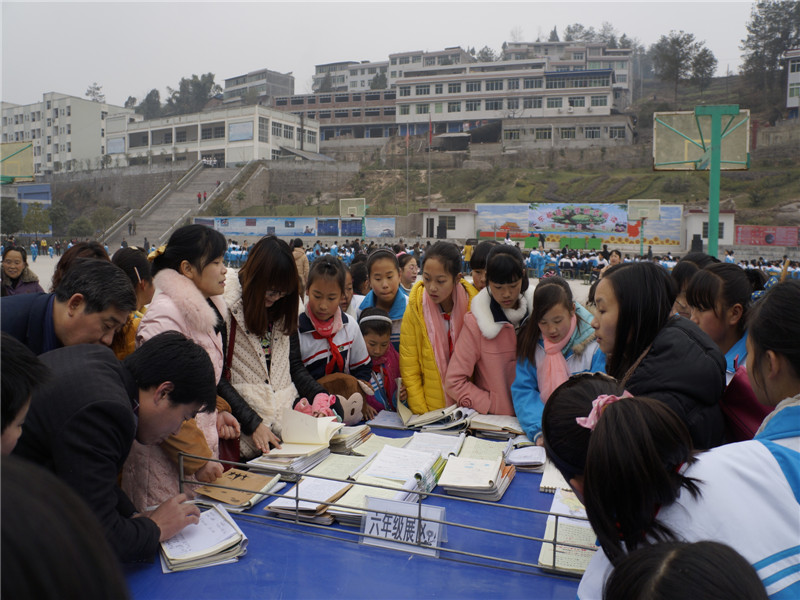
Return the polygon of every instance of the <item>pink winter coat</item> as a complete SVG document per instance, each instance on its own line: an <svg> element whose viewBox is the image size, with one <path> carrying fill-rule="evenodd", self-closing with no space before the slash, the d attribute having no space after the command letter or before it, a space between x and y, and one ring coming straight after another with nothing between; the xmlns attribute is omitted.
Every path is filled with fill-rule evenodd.
<svg viewBox="0 0 800 600"><path fill-rule="evenodd" d="M154 277L154 283L159 292L150 305L138 328L136 339L137 347L147 340L164 331L179 331L203 347L208 353L214 367L216 382L220 379L224 362L221 335L213 332L217 321L217 315L191 280L172 269L163 269ZM135 441L123 470L122 487L139 511L159 504L178 494L178 468L160 446L145 446ZM219 457L219 442L216 424L217 410L210 413L198 413L194 421L204 435L208 447L189 452L204 456ZM223 316L227 310L221 295L210 298Z"/></svg>
<svg viewBox="0 0 800 600"><path fill-rule="evenodd" d="M484 288L473 298L470 312L465 315L464 325L449 364L444 382L449 404L456 403L460 406L474 409L482 414L515 415L510 390L516 372L516 337L515 328L498 304L492 303L488 288ZM530 287L521 298L516 314L521 323L532 307L533 291Z"/></svg>

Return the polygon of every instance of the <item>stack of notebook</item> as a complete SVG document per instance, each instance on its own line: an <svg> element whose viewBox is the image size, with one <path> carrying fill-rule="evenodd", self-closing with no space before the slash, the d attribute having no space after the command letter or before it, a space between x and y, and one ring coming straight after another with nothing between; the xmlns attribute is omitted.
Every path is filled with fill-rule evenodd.
<svg viewBox="0 0 800 600"><path fill-rule="evenodd" d="M417 415L413 414L410 409L401 403L398 407L398 412L382 411L373 419L366 423L372 427L380 427L394 429L416 429L447 432L456 434L461 430L465 429L469 418L475 411L471 409L459 407L454 405Z"/></svg>
<svg viewBox="0 0 800 600"><path fill-rule="evenodd" d="M469 419L468 429L472 431L478 436L494 439L509 439L519 435L524 434L517 418L513 416L497 415L487 415L475 413Z"/></svg>
<svg viewBox="0 0 800 600"><path fill-rule="evenodd" d="M343 427L330 439L330 448L331 452L341 454L349 454L353 448L361 444L370 435L371 431L369 425L358 425L360 426Z"/></svg>
<svg viewBox="0 0 800 600"><path fill-rule="evenodd" d="M486 440L467 436L457 457L450 457L439 480L439 484L447 494L487 501L497 501L503 496L515 474L514 465L505 465L505 455L510 446L507 442Z"/></svg>
<svg viewBox="0 0 800 600"><path fill-rule="evenodd" d="M247 538L225 509L215 506L201 513L199 523L187 526L175 536L161 543L161 560L163 572L175 572L233 562L246 553Z"/></svg>
<svg viewBox="0 0 800 600"><path fill-rule="evenodd" d="M271 512L283 517L321 524L331 524L333 519L327 512L330 503L334 502L338 499L351 487L350 483L312 477L303 477L296 485L282 495L275 498L267 504L264 510Z"/></svg>
<svg viewBox="0 0 800 600"><path fill-rule="evenodd" d="M211 484L196 488L194 492L203 497L198 499L198 503L210 505L219 505L230 512L242 512L251 508L263 499L268 492L278 491L280 484L280 475L269 476L231 468Z"/></svg>
<svg viewBox="0 0 800 600"><path fill-rule="evenodd" d="M550 540L542 543L538 561L540 567L546 570L580 576L586 569L596 550L596 536L586 517L585 509L573 492L557 488L546 524L543 540Z"/></svg>
<svg viewBox="0 0 800 600"><path fill-rule="evenodd" d="M329 444L331 439L343 426L332 417L315 418L285 407L282 417L281 448L273 448L270 452L247 462L255 469L269 473L280 474L284 480L297 481L299 474L306 472L318 464L330 454Z"/></svg>

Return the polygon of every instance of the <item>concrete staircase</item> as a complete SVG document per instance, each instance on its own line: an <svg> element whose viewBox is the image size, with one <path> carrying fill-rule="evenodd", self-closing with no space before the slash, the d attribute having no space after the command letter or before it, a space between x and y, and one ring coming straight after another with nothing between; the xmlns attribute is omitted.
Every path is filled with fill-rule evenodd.
<svg viewBox="0 0 800 600"><path fill-rule="evenodd" d="M176 222L197 213L199 208L196 194L206 192L209 202L219 180L222 188L239 172L238 168L206 168L199 169L180 184L180 189L176 189L178 185L172 185L170 190L162 190L164 195L151 210L145 209L132 211L111 228L105 240L111 253L120 247L123 237L130 245L143 246L145 236L149 244L157 246L166 242L168 238L161 239L173 226ZM136 234L129 234L128 224L136 221ZM140 214L144 211L145 215Z"/></svg>

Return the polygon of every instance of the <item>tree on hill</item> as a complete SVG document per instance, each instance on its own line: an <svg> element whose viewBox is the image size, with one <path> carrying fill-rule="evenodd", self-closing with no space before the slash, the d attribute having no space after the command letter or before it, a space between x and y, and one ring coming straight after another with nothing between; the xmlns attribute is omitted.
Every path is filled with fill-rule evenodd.
<svg viewBox="0 0 800 600"><path fill-rule="evenodd" d="M741 70L748 88L760 91L764 107L782 102L786 87L786 74L782 66L781 56L787 49L800 46L800 1L779 1L769 0L759 2L752 7L750 20L747 24L747 38L742 40L743 62Z"/></svg>
<svg viewBox="0 0 800 600"><path fill-rule="evenodd" d="M98 82L94 82L86 89L85 96L94 102L105 103L105 96L102 91L102 86L97 83Z"/></svg>
<svg viewBox="0 0 800 600"><path fill-rule="evenodd" d="M68 228L67 233L70 237L83 238L92 236L95 232L93 225L87 217L81 216L71 223Z"/></svg>
<svg viewBox="0 0 800 600"><path fill-rule="evenodd" d="M703 49L704 42L696 42L693 34L682 31L677 32L673 30L667 35L662 35L656 43L651 46L648 52L652 61L655 74L661 81L672 84L674 89L674 100L677 104L678 86L681 80L687 80L692 71L693 58ZM711 59L715 60L709 49L704 55L703 61L707 63Z"/></svg>
<svg viewBox="0 0 800 600"><path fill-rule="evenodd" d="M134 96L129 96L126 100L124 104L125 109L126 108L135 108L137 104L137 100Z"/></svg>
<svg viewBox="0 0 800 600"><path fill-rule="evenodd" d="M22 229L23 220L21 208L15 199L8 197L3 197L0 206L0 233L7 235L11 235L18 232Z"/></svg>
<svg viewBox="0 0 800 600"><path fill-rule="evenodd" d="M160 98L160 92L156 89L152 89L135 109L137 113L142 115L146 119L153 119L161 116L162 108Z"/></svg>
<svg viewBox="0 0 800 600"><path fill-rule="evenodd" d="M23 228L26 232L36 234L49 232L50 226L50 219L47 211L43 209L41 204L37 202L29 205L28 210L23 220Z"/></svg>
<svg viewBox="0 0 800 600"><path fill-rule="evenodd" d="M707 48L701 48L692 59L691 68L691 80L699 89L702 97L703 91L708 88L712 81L718 62L711 51Z"/></svg>
<svg viewBox="0 0 800 600"><path fill-rule="evenodd" d="M556 42L560 41L559 38L557 31L557 27L555 25L553 29L550 33L548 41L551 42Z"/></svg>
<svg viewBox="0 0 800 600"><path fill-rule="evenodd" d="M370 89L375 90L380 90L387 89L388 85L387 82L387 78L385 73L377 73L371 81L370 85Z"/></svg>
<svg viewBox="0 0 800 600"><path fill-rule="evenodd" d="M169 114L189 114L199 112L204 108L209 99L222 91L220 86L214 82L214 74L210 72L199 76L193 74L191 78L181 78L177 89L167 88L169 95L166 102L165 111Z"/></svg>

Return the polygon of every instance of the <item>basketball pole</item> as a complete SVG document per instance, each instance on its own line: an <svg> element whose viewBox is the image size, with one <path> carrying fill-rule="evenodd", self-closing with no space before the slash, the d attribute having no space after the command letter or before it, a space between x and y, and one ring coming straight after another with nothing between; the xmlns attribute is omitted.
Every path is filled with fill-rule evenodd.
<svg viewBox="0 0 800 600"><path fill-rule="evenodd" d="M735 116L739 114L739 105L719 105L715 106L695 106L695 116L709 116L711 120L711 129L709 175L709 210L708 233L708 254L716 258L718 256L720 195L721 147L722 131L721 122L722 116Z"/></svg>

